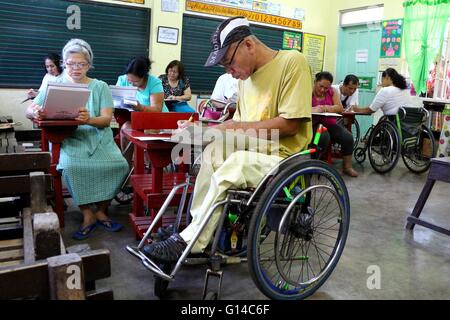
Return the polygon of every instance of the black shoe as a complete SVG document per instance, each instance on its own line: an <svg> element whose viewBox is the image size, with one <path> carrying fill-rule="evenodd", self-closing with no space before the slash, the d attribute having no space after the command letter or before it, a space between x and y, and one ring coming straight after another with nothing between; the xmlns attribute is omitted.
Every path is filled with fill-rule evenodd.
<svg viewBox="0 0 450 320"><path fill-rule="evenodd" d="M172 225L170 225L166 227L160 227L157 232L153 237L153 241L158 242L160 242L168 239L174 232L174 226Z"/></svg>
<svg viewBox="0 0 450 320"><path fill-rule="evenodd" d="M144 254L148 257L153 261L160 263L170 263L177 262L181 256L184 250L187 246L187 243L183 240L179 234L174 233L167 239L163 241L159 242L155 242L149 245L144 246L143 250Z"/></svg>

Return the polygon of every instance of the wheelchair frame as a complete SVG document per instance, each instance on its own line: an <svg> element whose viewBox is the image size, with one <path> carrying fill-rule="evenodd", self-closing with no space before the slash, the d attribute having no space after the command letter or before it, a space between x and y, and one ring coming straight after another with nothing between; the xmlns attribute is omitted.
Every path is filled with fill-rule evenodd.
<svg viewBox="0 0 450 320"><path fill-rule="evenodd" d="M332 168L320 160L303 160L305 156L315 152L316 148L311 148L283 160L267 174L252 192L244 190L228 190L226 198L216 203L209 209L204 218L199 229L187 246L173 268L167 264L158 264L147 257L142 250L150 236L153 229L164 214L177 191L182 189L181 203L178 209L174 228L176 233L180 225L189 187L193 186L192 176L187 172L185 182L174 187L171 191L137 247L127 246L126 249L133 255L141 260L145 267L156 275L155 284L155 293L160 296L163 294L169 282L174 280L176 274L183 264L201 264L210 263L211 267L206 274L203 292L203 298L218 299L220 295L222 277L221 264L233 264L247 261L253 246L246 248L244 252L248 250L247 257L235 256L228 256L218 253L219 237L227 215L228 207L233 204L238 206L244 211L258 208L258 203L265 202L258 197L268 192L267 187L276 176L277 171L284 172L305 168L316 168L319 176L330 176L330 181L337 186L338 192L329 186L323 185L309 186L294 196L290 195L289 190L282 189L286 195L291 197L291 202L289 206L284 212L279 224L276 235L284 236L289 232L287 228L292 226L285 226L287 217L291 214L292 207L313 190L320 188L330 191L333 197L337 200L340 213L338 221L342 226L339 230L339 242L333 250L332 257L318 276L305 283L300 290L299 295L288 296L284 297L278 294L271 294L270 289L265 290L252 273L253 278L257 286L269 297L277 299L281 298L292 299L304 298L312 294L324 283L335 267L344 248L349 226L350 208L348 194L345 184L339 174ZM215 209L223 205L213 240L209 257L205 258L189 258L188 256L195 243L210 220ZM219 281L217 290L211 292L208 288L210 276L217 276ZM247 242L252 234L252 228L256 228L254 221L258 214L254 212L251 215L251 223L248 227ZM318 143L321 131L327 129L320 126L313 142ZM288 284L294 285L292 279L288 280L286 274L281 274ZM279 255L275 257L277 269L281 261ZM189 213L192 200L192 195L186 208ZM254 263L252 257L248 263ZM306 290L312 286L311 290ZM305 293L300 293L303 289Z"/></svg>
<svg viewBox="0 0 450 320"><path fill-rule="evenodd" d="M436 155L435 139L433 133L427 126L423 125L424 119L429 119L429 112L424 108L420 108L423 114L422 119L418 134L426 133L429 138L432 149L431 155L426 164L417 169L410 164L408 164L408 160L414 162L414 160L410 159L407 154L407 148L416 147L418 136L414 136L406 138L403 137L400 117L398 113L395 116L395 123L389 119L389 116L383 116L377 124L370 127L361 141L364 141L364 145L355 149L354 154L355 160L360 164L366 160L366 151L368 150L370 163L374 170L380 173L386 173L392 170L397 163L401 154L406 167L411 171L415 173L421 173L427 171L431 163L431 159ZM393 137L387 132L392 141L390 147L394 147L396 152L395 157L389 164L388 169L383 169L375 164L371 154L371 150L372 142L377 134L383 130L382 126L386 126L388 130L391 130ZM407 114L405 107L398 108L403 112L403 118L405 118Z"/></svg>

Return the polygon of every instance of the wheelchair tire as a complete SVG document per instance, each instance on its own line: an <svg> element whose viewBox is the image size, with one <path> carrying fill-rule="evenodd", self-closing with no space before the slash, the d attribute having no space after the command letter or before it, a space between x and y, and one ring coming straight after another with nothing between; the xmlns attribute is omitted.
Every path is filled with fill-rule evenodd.
<svg viewBox="0 0 450 320"><path fill-rule="evenodd" d="M397 129L393 123L387 120L385 120L378 123L373 130L369 138L368 145L368 154L370 163L375 171L382 174L390 171L394 168L398 161L401 153L400 137Z"/></svg>
<svg viewBox="0 0 450 320"><path fill-rule="evenodd" d="M420 174L428 170L431 164L431 159L436 156L437 151L436 146L435 139L433 134L428 127L422 126L419 131L418 135L415 140L413 145L408 147L408 143L404 141L402 149L402 158L405 165L408 169L414 173ZM431 151L428 155L423 154L424 149L424 145L425 139L428 139Z"/></svg>
<svg viewBox="0 0 450 320"><path fill-rule="evenodd" d="M363 148L359 147L354 150L354 157L356 161L360 164L362 164L366 159L366 150Z"/></svg>
<svg viewBox="0 0 450 320"><path fill-rule="evenodd" d="M313 294L327 279L335 268L344 248L349 228L350 214L350 205L347 189L343 180L336 170L321 161L315 160L309 160L295 163L280 171L267 186L259 199L250 223L248 241L248 254L249 270L254 282L261 292L271 299L284 300L294 300L303 299ZM279 265L280 260L279 245L282 237L290 239L293 248L298 244L295 255L286 257L289 277L293 276L297 281L293 285L291 279L286 279L286 269ZM293 181L297 184L298 179L310 182L304 182L304 191L296 190L297 185L291 190L298 193L296 197L287 200L283 195L285 188L293 185ZM280 218L280 213L284 216L297 213L295 223L289 222L287 227L281 226L283 219L277 224L276 220ZM324 237L326 230L323 225L327 223L334 223L335 217L337 222L329 230L337 235L335 240ZM336 217L332 216L329 212L324 215L319 211L321 206L326 210L335 208L339 210ZM309 217L308 232L303 232L307 228L299 222L305 217ZM318 260L319 268L316 275L312 266ZM290 203L288 210L281 209L285 203ZM324 257L327 251L332 250L327 261ZM306 200L293 202L298 197L302 196ZM332 242L323 246L317 241ZM300 211L289 210L290 207L301 208ZM331 199L335 204L326 203L326 199ZM309 248L314 246L316 251L309 252ZM322 189L321 194L315 194L318 189ZM301 267L293 264L300 261ZM304 267L307 273L305 280ZM325 264L321 266L321 258ZM308 185L312 188L317 188L309 190ZM311 278L309 272L311 266Z"/></svg>

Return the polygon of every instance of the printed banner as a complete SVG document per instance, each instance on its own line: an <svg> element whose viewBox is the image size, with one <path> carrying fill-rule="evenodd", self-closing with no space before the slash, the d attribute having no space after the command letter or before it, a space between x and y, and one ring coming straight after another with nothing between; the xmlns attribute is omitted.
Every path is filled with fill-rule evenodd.
<svg viewBox="0 0 450 320"><path fill-rule="evenodd" d="M228 17L241 16L245 16L248 20L268 24L279 25L279 26L292 28L297 29L302 29L302 22L299 20L277 16L231 7L203 3L195 1L187 0L186 3L186 10L208 14L224 16Z"/></svg>
<svg viewBox="0 0 450 320"><path fill-rule="evenodd" d="M325 36L303 33L303 52L311 68L313 78L319 72L323 71L324 58L325 48Z"/></svg>
<svg viewBox="0 0 450 320"><path fill-rule="evenodd" d="M368 90L372 90L373 86L373 81L374 77L358 77L359 81L359 89Z"/></svg>
<svg viewBox="0 0 450 320"><path fill-rule="evenodd" d="M383 21L383 25L381 42L381 47L380 58L401 58L401 48L403 25L403 19L396 19L394 20L389 20Z"/></svg>
<svg viewBox="0 0 450 320"><path fill-rule="evenodd" d="M283 34L283 49L296 49L301 51L302 49L302 33L300 33L284 31Z"/></svg>
<svg viewBox="0 0 450 320"><path fill-rule="evenodd" d="M125 2L132 3L141 4L145 4L145 0L114 0L116 1Z"/></svg>

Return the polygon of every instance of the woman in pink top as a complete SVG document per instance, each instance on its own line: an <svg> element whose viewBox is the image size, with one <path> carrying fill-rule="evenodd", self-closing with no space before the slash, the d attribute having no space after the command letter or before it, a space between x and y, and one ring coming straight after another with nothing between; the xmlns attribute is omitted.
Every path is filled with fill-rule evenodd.
<svg viewBox="0 0 450 320"><path fill-rule="evenodd" d="M343 107L340 101L338 93L331 87L333 80L333 76L328 72L321 72L316 74L312 96L312 113L343 113ZM353 137L351 133L342 126L338 125L336 122L336 118L328 116L313 115L313 124L315 128L320 123L327 127L329 135L333 141L341 145L341 151L343 159L343 173L352 177L357 177L358 173L352 168ZM321 143L330 139L324 134L324 139ZM325 143L325 149L329 143Z"/></svg>

